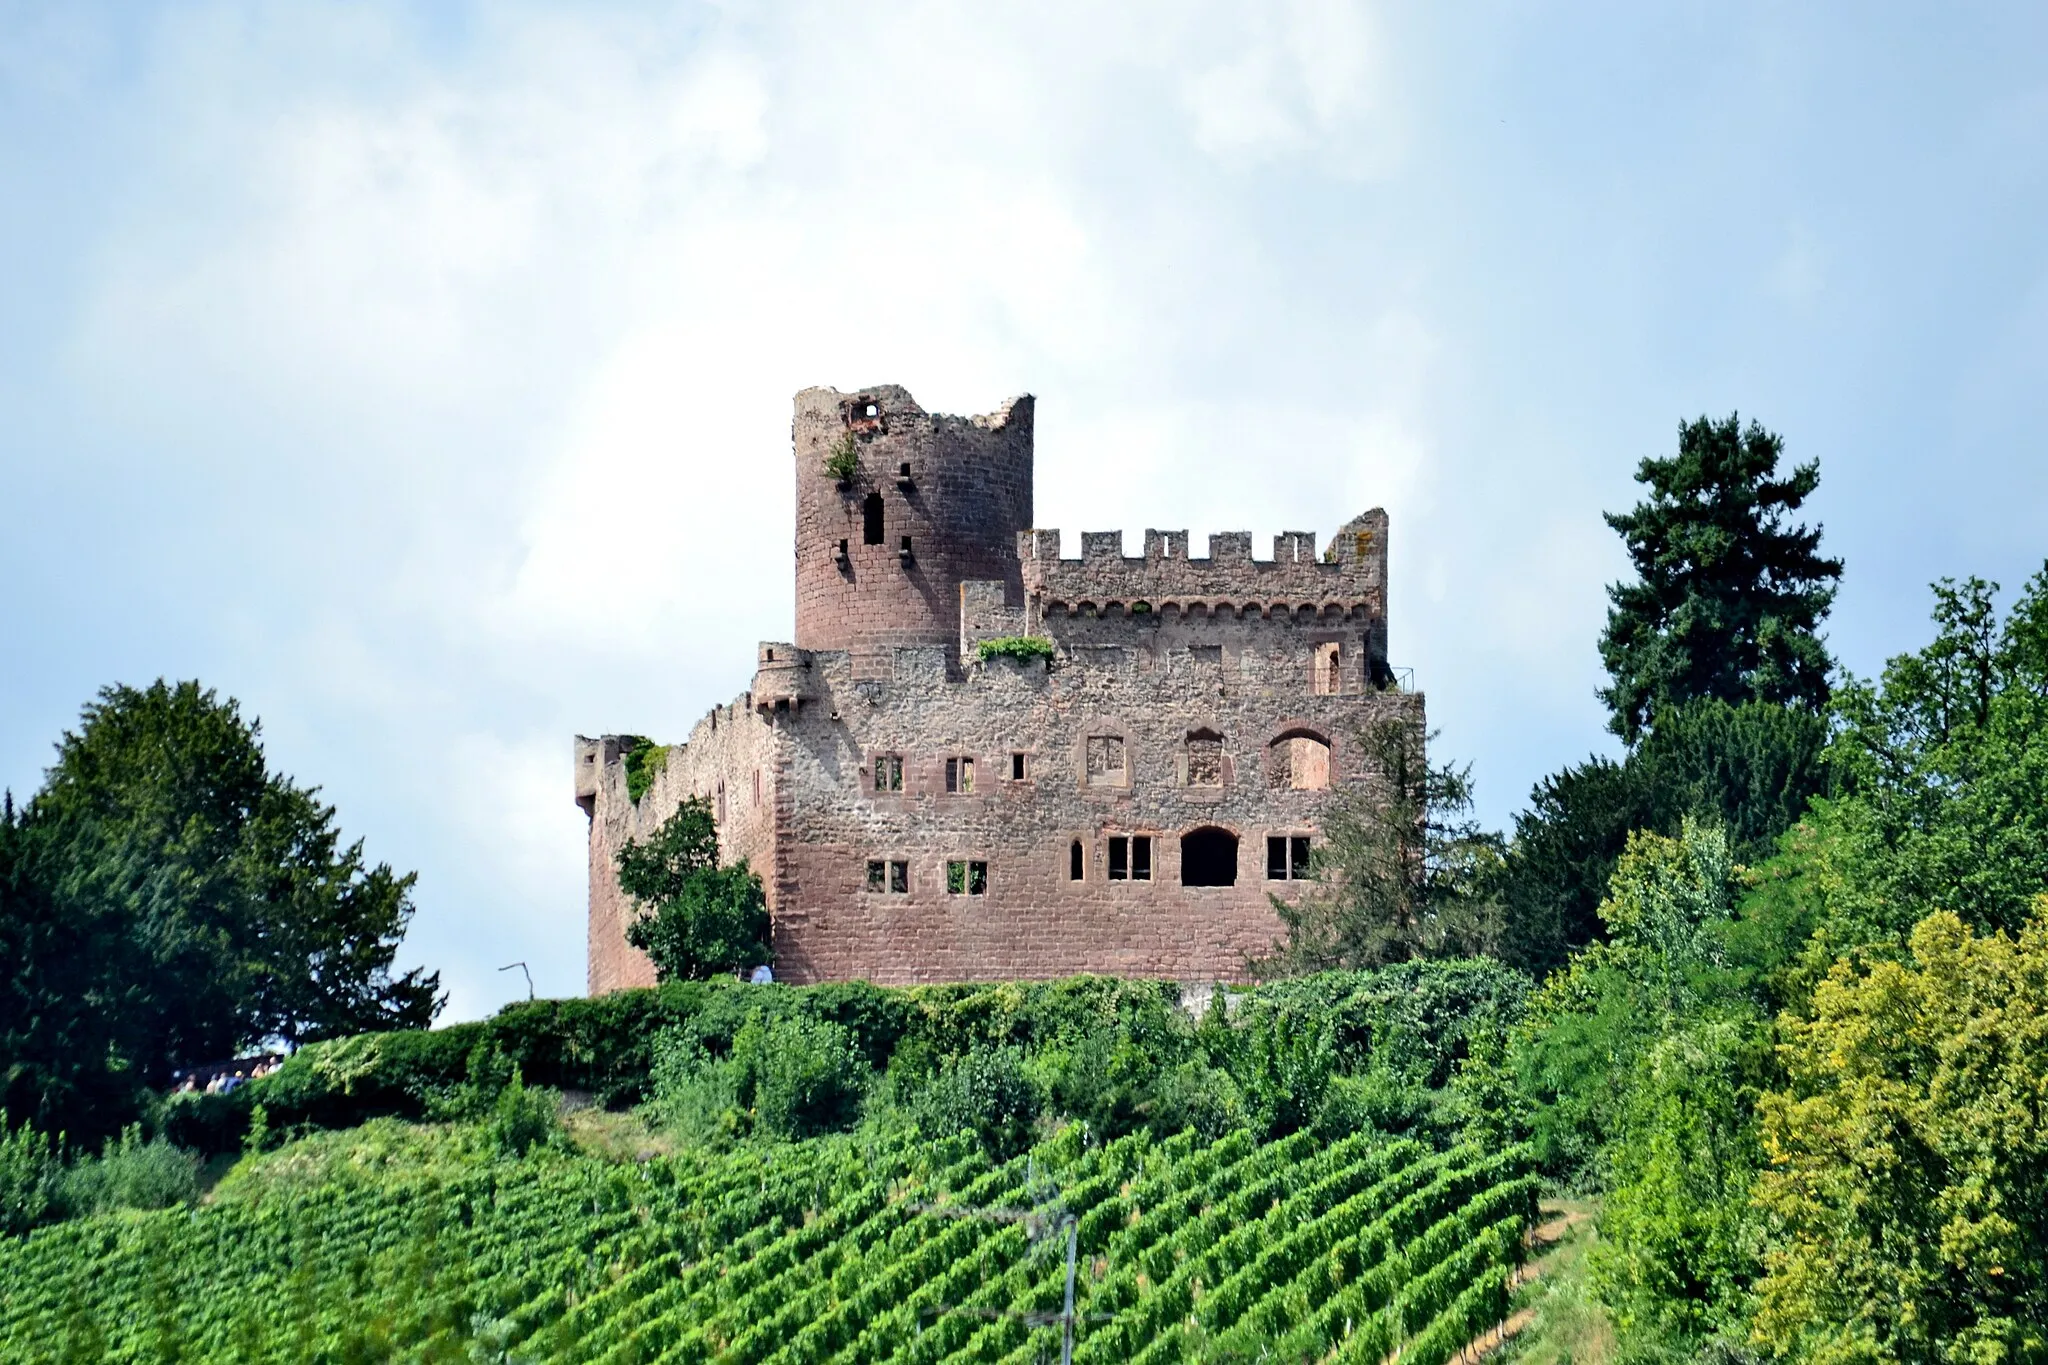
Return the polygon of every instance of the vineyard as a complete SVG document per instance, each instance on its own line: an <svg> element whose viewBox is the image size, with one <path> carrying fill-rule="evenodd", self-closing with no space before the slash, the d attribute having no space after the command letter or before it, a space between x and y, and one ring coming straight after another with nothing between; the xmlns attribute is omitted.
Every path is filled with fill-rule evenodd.
<svg viewBox="0 0 2048 1365"><path fill-rule="evenodd" d="M203 1207L75 1220L0 1246L0 1357L10 1361L423 1360L662 1362L1030 1362L1059 1359L1068 1227L1077 1235L1076 1361L1099 1363L1250 1359L1441 1362L1502 1316L1538 1188L1523 1151L1435 1150L1410 1141L1356 1135L1330 1144L1303 1133L1263 1143L1240 1131L1213 1143L1140 1134L1093 1146L1073 1128L1012 1162L992 1162L976 1144L851 1136L623 1163L557 1150L525 1158L437 1165L352 1153L340 1166L347 1178L292 1179L292 1149L265 1158L267 1178L232 1182Z"/></svg>

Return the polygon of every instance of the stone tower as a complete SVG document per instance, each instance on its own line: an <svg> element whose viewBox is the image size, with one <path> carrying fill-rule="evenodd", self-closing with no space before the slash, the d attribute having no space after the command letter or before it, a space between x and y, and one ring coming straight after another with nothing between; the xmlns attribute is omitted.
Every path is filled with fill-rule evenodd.
<svg viewBox="0 0 2048 1365"><path fill-rule="evenodd" d="M844 393L830 388L809 388L796 395L793 429L796 487L796 645L805 650L849 650L856 676L887 676L896 647L957 644L960 628L960 585L969 581L1001 581L1012 605L1021 605L1023 589L1016 537L1033 523L1033 400L1028 394L983 417L930 415L900 386L887 385ZM850 477L839 478L828 466L835 454L852 456Z"/></svg>

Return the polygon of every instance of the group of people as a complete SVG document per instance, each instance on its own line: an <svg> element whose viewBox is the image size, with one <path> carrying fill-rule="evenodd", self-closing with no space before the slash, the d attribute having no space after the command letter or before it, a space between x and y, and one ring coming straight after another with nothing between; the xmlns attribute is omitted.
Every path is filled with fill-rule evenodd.
<svg viewBox="0 0 2048 1365"><path fill-rule="evenodd" d="M197 1069L185 1074L173 1092L181 1094L202 1093L210 1095L227 1094L250 1081L270 1075L283 1065L283 1057L263 1057L247 1068L232 1069L224 1068L214 1069L202 1086L200 1078L206 1069Z"/></svg>

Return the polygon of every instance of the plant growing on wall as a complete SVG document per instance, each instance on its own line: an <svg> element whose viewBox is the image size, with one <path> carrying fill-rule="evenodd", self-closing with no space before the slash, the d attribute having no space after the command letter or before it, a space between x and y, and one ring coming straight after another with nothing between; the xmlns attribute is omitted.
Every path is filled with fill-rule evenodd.
<svg viewBox="0 0 2048 1365"><path fill-rule="evenodd" d="M629 797L636 804L664 770L670 747L642 736L625 736L623 757Z"/></svg>
<svg viewBox="0 0 2048 1365"><path fill-rule="evenodd" d="M1055 656L1056 648L1052 639L1040 636L993 637L977 644L977 657L984 662L997 658L1007 658L1022 661L1041 659L1049 661Z"/></svg>
<svg viewBox="0 0 2048 1365"><path fill-rule="evenodd" d="M851 482L859 472L858 449L853 432L847 431L829 448L824 464L824 469L828 476L842 484Z"/></svg>

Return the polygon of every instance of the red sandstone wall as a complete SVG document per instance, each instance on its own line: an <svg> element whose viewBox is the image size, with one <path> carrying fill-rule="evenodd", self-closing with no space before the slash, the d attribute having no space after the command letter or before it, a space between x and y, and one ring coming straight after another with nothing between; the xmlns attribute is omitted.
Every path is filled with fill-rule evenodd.
<svg viewBox="0 0 2048 1365"><path fill-rule="evenodd" d="M1033 400L1026 395L987 417L966 418L928 414L901 387L880 386L844 394L832 389L807 389L797 396L793 433L797 495L796 558L796 645L812 649L851 649L877 672L888 672L887 650L895 645L940 644L958 638L960 583L969 580L999 580L1019 603L1022 591L1015 539L1032 521ZM843 489L823 469L830 448L851 432L859 452L860 473ZM875 546L864 542L863 500L872 492L883 500L883 541ZM899 553L905 535L913 545L908 565ZM844 563L836 555L842 539L848 547ZM870 404L880 409L873 419L861 415ZM907 488L900 470L910 465Z"/></svg>

